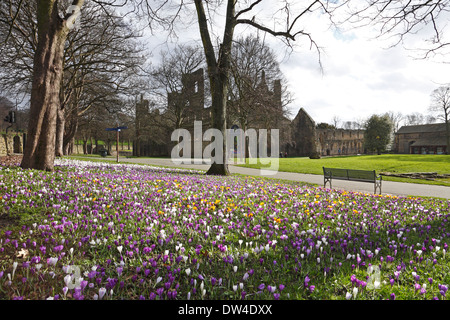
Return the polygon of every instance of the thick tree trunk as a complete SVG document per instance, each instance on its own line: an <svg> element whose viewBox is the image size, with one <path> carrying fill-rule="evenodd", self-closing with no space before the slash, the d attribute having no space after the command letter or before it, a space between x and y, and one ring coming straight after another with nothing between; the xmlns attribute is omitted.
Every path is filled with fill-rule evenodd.
<svg viewBox="0 0 450 320"><path fill-rule="evenodd" d="M194 0L197 13L199 28L204 50L206 60L208 67L208 74L211 85L212 105L211 109L212 113L212 127L221 131L224 136L222 150L223 154L222 161L212 163L206 175L229 175L229 171L227 162L226 129L226 114L228 91L228 77L230 73L230 59L234 28L236 23L235 12L236 1L232 0L227 1L227 7L226 20L223 41L220 47L217 59L208 28L208 20L204 10L203 3L201 0Z"/></svg>
<svg viewBox="0 0 450 320"><path fill-rule="evenodd" d="M58 15L57 1L37 1L38 35L38 42L34 58L32 88L31 92L30 117L28 128L28 135L21 166L23 168L28 168L51 171L54 166L57 111L60 104L59 97L60 85L63 67L63 55L64 45L67 34L67 30L63 25L62 20Z"/></svg>
<svg viewBox="0 0 450 320"><path fill-rule="evenodd" d="M69 118L70 119L69 124L71 125L67 126L64 125L63 137L62 146L63 144L64 155L68 155L72 153L68 147L68 145L73 144L73 142L76 132L78 128L78 118L73 119ZM73 116L77 117L76 113L75 111ZM64 121L65 125L66 121Z"/></svg>
<svg viewBox="0 0 450 320"><path fill-rule="evenodd" d="M226 108L227 86L227 82L220 79L221 74L216 76L215 82L215 86L212 97L212 120L213 128L217 129L224 133L226 132ZM206 174L209 175L228 175L230 174L227 162L228 153L225 134L224 136L222 148L223 157L219 163L212 163Z"/></svg>

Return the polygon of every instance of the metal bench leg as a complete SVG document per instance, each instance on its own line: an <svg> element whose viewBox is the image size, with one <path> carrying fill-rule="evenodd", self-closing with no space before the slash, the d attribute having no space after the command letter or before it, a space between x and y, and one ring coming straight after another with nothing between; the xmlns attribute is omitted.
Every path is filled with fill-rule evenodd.
<svg viewBox="0 0 450 320"><path fill-rule="evenodd" d="M324 178L324 189L326 187L326 183L328 182L330 186L330 190L332 188L331 183L331 178L325 177Z"/></svg>
<svg viewBox="0 0 450 320"><path fill-rule="evenodd" d="M379 189L379 193L380 195L382 194L381 187L381 181L377 182L379 181L375 181L374 192L376 194L377 187Z"/></svg>

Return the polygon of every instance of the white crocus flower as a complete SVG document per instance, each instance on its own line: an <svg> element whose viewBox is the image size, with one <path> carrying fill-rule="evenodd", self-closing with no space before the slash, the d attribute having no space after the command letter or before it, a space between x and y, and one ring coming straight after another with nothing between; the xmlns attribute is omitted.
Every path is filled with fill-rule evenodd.
<svg viewBox="0 0 450 320"><path fill-rule="evenodd" d="M353 290L353 296L355 299L358 292L358 288L354 287Z"/></svg>
<svg viewBox="0 0 450 320"><path fill-rule="evenodd" d="M69 283L71 282L71 275L69 274L64 277L64 281L67 287L68 285L69 287Z"/></svg>
<svg viewBox="0 0 450 320"><path fill-rule="evenodd" d="M14 276L16 269L18 265L18 262L14 262L13 264L12 277L13 280Z"/></svg>

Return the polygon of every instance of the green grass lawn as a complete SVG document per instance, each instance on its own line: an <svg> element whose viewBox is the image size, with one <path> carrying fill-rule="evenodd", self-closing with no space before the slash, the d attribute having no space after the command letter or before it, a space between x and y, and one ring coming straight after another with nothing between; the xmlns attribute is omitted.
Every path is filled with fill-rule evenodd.
<svg viewBox="0 0 450 320"><path fill-rule="evenodd" d="M376 170L377 173L387 172L394 173L402 173L425 172L450 173L450 155L395 155L387 154L385 155L342 156L340 157L329 157L318 159L311 159L307 157L291 158L280 158L278 171L287 172L291 172L322 175L323 171L322 167L343 168L347 168L365 170ZM445 179L433 181L417 179L409 179L393 177L383 177L384 180L443 185L450 186L450 179ZM242 166L253 168L261 168L262 166L258 161L258 164L247 164Z"/></svg>

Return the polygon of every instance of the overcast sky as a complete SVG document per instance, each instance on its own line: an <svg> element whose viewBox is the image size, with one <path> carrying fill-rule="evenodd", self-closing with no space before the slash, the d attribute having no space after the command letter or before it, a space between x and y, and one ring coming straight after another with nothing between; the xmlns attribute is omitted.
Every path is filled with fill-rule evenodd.
<svg viewBox="0 0 450 320"><path fill-rule="evenodd" d="M406 49L401 45L389 48L395 39L384 40L376 39L377 30L373 28L345 29L349 27L341 25L339 30L330 27L329 21L324 15L314 14L302 20L302 24L321 49L320 61L322 69L319 64L319 55L306 38L299 38L296 42L299 46L286 57L286 48L280 41L269 35L265 36L265 41L280 56L281 69L288 81L290 91L296 100L289 106L293 117L302 106L317 123L323 122L332 123L333 117L337 116L342 121L351 121L364 120L374 114L380 114L390 111L406 114L417 112L427 115L431 92L439 86L450 82L450 65L430 59L418 59L420 53ZM178 32L180 42L200 43L199 31L195 19L195 12L191 12L192 16L191 24ZM425 40L430 36L430 30L425 27L422 31L407 38L405 45L409 48L422 48ZM235 30L236 37L246 33L255 33L255 29L238 24ZM272 14L271 7L275 2L270 1L256 7L262 11L249 12L259 18L261 12L268 8ZM218 36L222 32L220 26L223 16L219 15L210 17L219 27ZM163 46L154 50L156 62L159 50L165 50Z"/></svg>
<svg viewBox="0 0 450 320"><path fill-rule="evenodd" d="M408 114L417 112L427 115L431 92L439 86L450 82L450 65L431 59L419 59L422 53L405 48L401 45L390 48L391 42L374 39L374 35L364 30L354 30L346 32L341 32L330 30L326 30L315 34L317 43L324 48L321 55L322 71L317 61L319 55L314 51L306 51L294 52L281 65L282 70L289 82L290 89L294 94L295 100L291 106L294 116L301 106L311 115L316 122L330 122L335 115L343 121L350 121L367 118L373 114L379 114L390 111ZM422 37L418 36L410 36L409 46L420 46Z"/></svg>

